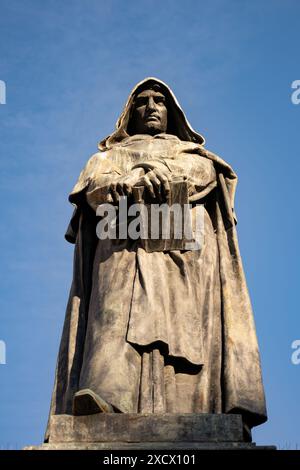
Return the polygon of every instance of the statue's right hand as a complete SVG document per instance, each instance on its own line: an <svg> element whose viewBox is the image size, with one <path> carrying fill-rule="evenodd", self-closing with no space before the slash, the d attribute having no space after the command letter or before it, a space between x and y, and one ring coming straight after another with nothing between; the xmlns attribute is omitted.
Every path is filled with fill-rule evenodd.
<svg viewBox="0 0 300 470"><path fill-rule="evenodd" d="M115 181L110 184L109 189L109 194L112 200L107 202L113 202L118 203L120 196L130 196L132 193L132 189L137 183L140 179L144 173L144 168L136 168L131 170L131 171L128 175L124 176Z"/></svg>

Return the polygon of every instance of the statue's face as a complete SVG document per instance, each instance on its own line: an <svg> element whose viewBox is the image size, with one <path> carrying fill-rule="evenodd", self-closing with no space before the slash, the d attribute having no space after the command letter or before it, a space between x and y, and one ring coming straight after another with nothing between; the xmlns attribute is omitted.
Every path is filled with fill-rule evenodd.
<svg viewBox="0 0 300 470"><path fill-rule="evenodd" d="M136 96L132 118L133 120L133 129L136 134L148 134L153 135L166 132L167 128L167 115L166 98L161 92L149 89L143 91Z"/></svg>

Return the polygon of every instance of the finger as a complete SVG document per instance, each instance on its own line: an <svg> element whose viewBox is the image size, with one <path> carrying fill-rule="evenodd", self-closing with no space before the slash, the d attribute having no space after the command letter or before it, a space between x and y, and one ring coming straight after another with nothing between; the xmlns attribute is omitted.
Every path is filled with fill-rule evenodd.
<svg viewBox="0 0 300 470"><path fill-rule="evenodd" d="M161 190L161 182L159 178L157 178L154 172L149 172L147 175L151 182L154 189L155 194L155 198L156 198L160 201L162 201Z"/></svg>
<svg viewBox="0 0 300 470"><path fill-rule="evenodd" d="M155 198L155 193L151 182L149 178L145 175L143 178L143 181L144 185L148 190L153 198Z"/></svg>
<svg viewBox="0 0 300 470"><path fill-rule="evenodd" d="M169 182L171 178L171 176L165 174L157 170L155 173L157 178L159 179L163 187L166 198L168 199L170 194L170 184Z"/></svg>
<svg viewBox="0 0 300 470"><path fill-rule="evenodd" d="M170 186L169 181L166 177L164 181L163 179L163 185L164 191L166 195L166 197L169 197L170 193Z"/></svg>
<svg viewBox="0 0 300 470"><path fill-rule="evenodd" d="M120 183L119 182L116 186L116 190L117 192L120 196L124 196L124 194L123 185Z"/></svg>
<svg viewBox="0 0 300 470"><path fill-rule="evenodd" d="M132 191L132 186L128 183L124 183L123 185L123 189L125 193L127 196L131 195Z"/></svg>
<svg viewBox="0 0 300 470"><path fill-rule="evenodd" d="M113 182L110 186L110 192L112 196L114 202L117 203L118 203L119 199L119 195L116 189L116 184L114 183Z"/></svg>
<svg viewBox="0 0 300 470"><path fill-rule="evenodd" d="M167 178L168 181L171 181L172 177L171 173L164 171L158 168L154 168L152 171L154 172L157 177L161 179L162 178Z"/></svg>
<svg viewBox="0 0 300 470"><path fill-rule="evenodd" d="M161 181L153 172L152 174L148 173L148 175L147 175L151 182L153 186L154 186L158 189L160 190L161 182Z"/></svg>
<svg viewBox="0 0 300 470"><path fill-rule="evenodd" d="M107 198L107 203L112 204L113 202L113 198L111 194L112 193L108 193Z"/></svg>

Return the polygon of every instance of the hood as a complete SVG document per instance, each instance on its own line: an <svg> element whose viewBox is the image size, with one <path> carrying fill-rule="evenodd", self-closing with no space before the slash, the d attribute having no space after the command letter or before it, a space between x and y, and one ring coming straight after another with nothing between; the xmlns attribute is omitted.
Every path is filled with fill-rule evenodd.
<svg viewBox="0 0 300 470"><path fill-rule="evenodd" d="M167 133L176 135L180 140L193 142L204 145L205 141L204 137L193 129L186 117L174 94L167 84L156 78L152 77L148 77L137 84L130 93L124 108L116 124L116 130L100 142L98 146L99 150L104 151L109 149L114 145L126 138L130 135L127 131L133 108L134 99L137 94L148 86L152 86L154 84L158 84L166 97L168 110L168 120L172 123L170 128L168 128Z"/></svg>

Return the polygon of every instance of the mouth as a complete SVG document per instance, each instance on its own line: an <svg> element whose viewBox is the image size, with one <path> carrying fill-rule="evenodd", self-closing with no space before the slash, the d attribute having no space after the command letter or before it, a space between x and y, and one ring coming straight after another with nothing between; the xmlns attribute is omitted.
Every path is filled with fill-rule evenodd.
<svg viewBox="0 0 300 470"><path fill-rule="evenodd" d="M147 117L146 120L148 122L153 122L151 121L155 122L159 121L159 117L154 115L151 115Z"/></svg>

